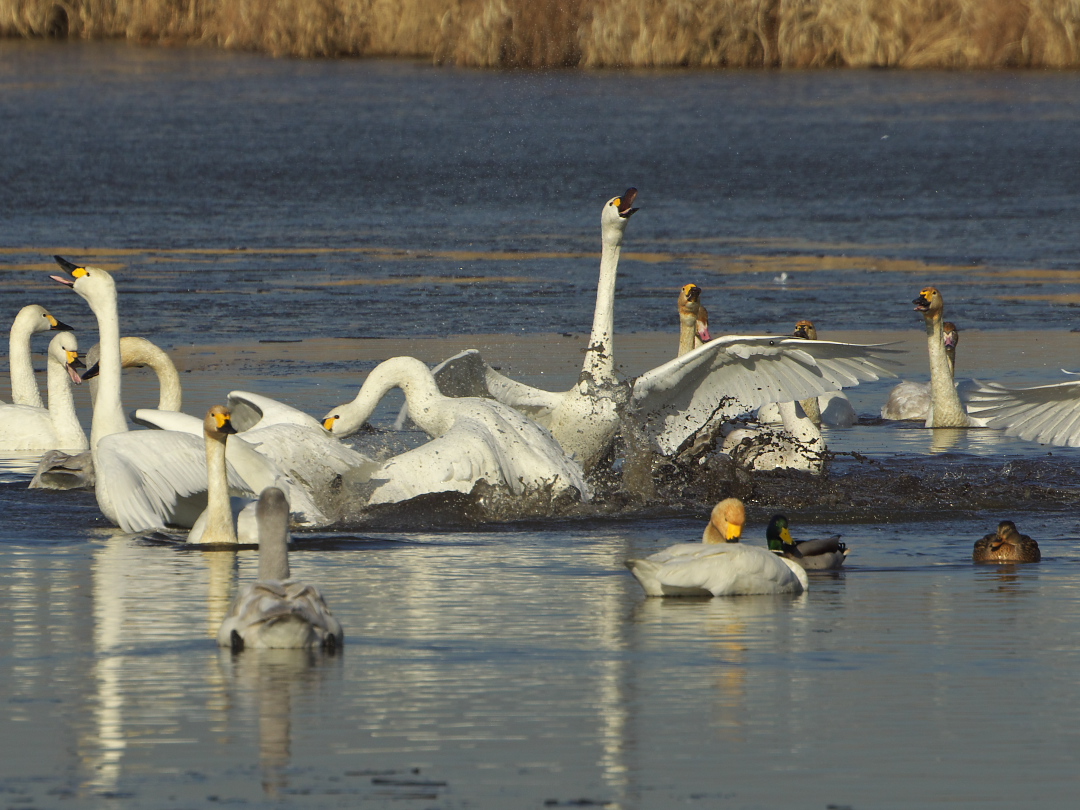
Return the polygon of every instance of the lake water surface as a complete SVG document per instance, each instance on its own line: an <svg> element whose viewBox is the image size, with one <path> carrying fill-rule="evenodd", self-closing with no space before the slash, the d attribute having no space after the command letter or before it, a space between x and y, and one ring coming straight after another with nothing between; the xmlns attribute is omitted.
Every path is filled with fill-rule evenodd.
<svg viewBox="0 0 1080 810"><path fill-rule="evenodd" d="M1080 750L1079 451L1035 446L988 431L932 431L874 420L893 380L851 389L861 424L826 435L837 456L825 481L765 476L751 484L746 542L762 544L769 515L785 510L799 539L838 531L853 550L844 572L816 576L800 597L647 600L622 561L699 537L710 506L696 491L644 506L604 504L571 516L473 524L419 519L299 535L293 574L318 584L347 631L340 655L221 653L211 640L232 593L256 574L254 551L208 552L116 532L101 517L91 494L27 491L27 458L0 462L0 554L9 618L0 624L0 807L40 807L747 808L1074 807ZM674 295L689 280L702 285L714 333L785 332L809 316L825 338L899 342L903 377L926 379L925 340L911 301L924 285L937 285L962 332L959 373L1014 383L1052 382L1077 364L1080 224L1080 83L1073 73L473 72L406 62L288 61L210 51L0 42L0 312L40 302L94 343L93 319L83 301L47 278L55 252L116 272L125 333L147 335L174 354L184 378L186 411L198 414L236 387L279 397L318 416L354 395L366 371L383 358L409 353L431 362L473 345L510 374L554 388L572 382L593 311L602 202L632 185L641 191L624 243L616 310L619 370L632 377L675 351ZM1006 516L1041 543L1043 562L1027 566L972 566L970 545ZM145 371L124 377L129 409L157 398ZM389 401L374 421L387 428L396 406Z"/></svg>

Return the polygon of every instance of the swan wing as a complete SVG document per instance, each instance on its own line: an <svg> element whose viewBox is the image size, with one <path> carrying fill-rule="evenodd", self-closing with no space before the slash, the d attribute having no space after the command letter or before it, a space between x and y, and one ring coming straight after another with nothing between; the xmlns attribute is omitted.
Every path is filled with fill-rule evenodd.
<svg viewBox="0 0 1080 810"><path fill-rule="evenodd" d="M234 426L242 432L275 424L290 424L322 429L319 421L310 415L284 403L256 393L240 391L233 391L228 394L227 405L230 409Z"/></svg>
<svg viewBox="0 0 1080 810"><path fill-rule="evenodd" d="M982 383L978 389L968 392L965 403L970 415L987 420L987 427L1003 428L1007 434L1026 440L1065 446L1080 446L1080 382L1070 381L1061 383L1025 388L1009 388L991 383Z"/></svg>
<svg viewBox="0 0 1080 810"><path fill-rule="evenodd" d="M109 435L101 439L95 452L96 486L100 494L104 488L116 522L125 532L138 532L159 529L171 523L182 525L188 518L178 510L183 500L204 494L207 488L207 470L204 441L187 433L168 431L135 431ZM230 488L242 492L250 492L249 487L228 464L227 471ZM192 522L198 513L189 516Z"/></svg>
<svg viewBox="0 0 1080 810"><path fill-rule="evenodd" d="M328 644L340 645L344 639L341 624L332 614L316 588L289 580L285 582L261 581L247 586L234 601L218 632L218 645L225 647L232 646L234 632L240 637L244 647L261 648L303 648Z"/></svg>
<svg viewBox="0 0 1080 810"><path fill-rule="evenodd" d="M889 360L881 355L897 351L881 345L865 345L769 336L732 336L713 340L640 376L634 381L631 406L640 418L647 435L665 455L673 453L710 421L730 419L768 403L804 399L844 387L896 375L879 364Z"/></svg>
<svg viewBox="0 0 1080 810"><path fill-rule="evenodd" d="M203 436L203 420L188 414L177 411L140 408L130 414L131 421L135 424L152 429L173 431L186 433L196 436Z"/></svg>

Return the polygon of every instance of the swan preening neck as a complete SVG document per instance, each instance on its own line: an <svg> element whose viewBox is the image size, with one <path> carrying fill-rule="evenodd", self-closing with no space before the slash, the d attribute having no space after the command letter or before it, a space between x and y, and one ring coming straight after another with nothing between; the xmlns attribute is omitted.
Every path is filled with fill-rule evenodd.
<svg viewBox="0 0 1080 810"><path fill-rule="evenodd" d="M289 523L289 503L283 491L276 487L268 487L260 494L256 508L259 543L259 556L258 577L259 581L284 581L290 578L288 555Z"/></svg>
<svg viewBox="0 0 1080 810"><path fill-rule="evenodd" d="M615 286L623 236L628 218L639 209L631 207L637 195L637 188L628 188L623 195L612 198L604 206L602 213L602 250L600 271L593 323L581 378L599 386L615 381L613 346Z"/></svg>
<svg viewBox="0 0 1080 810"><path fill-rule="evenodd" d="M691 283L683 286L680 291L678 301L678 308L680 323L680 339L678 351L678 356L682 356L709 341L711 337L708 327L708 312L700 303L701 287Z"/></svg>
<svg viewBox="0 0 1080 810"><path fill-rule="evenodd" d="M237 432L231 423L231 413L226 407L218 405L209 409L203 423L207 468L207 492L206 525L199 542L206 544L234 544L238 542L231 505L226 463L226 445L227 437Z"/></svg>
<svg viewBox="0 0 1080 810"><path fill-rule="evenodd" d="M935 287L926 287L914 301L915 310L922 312L925 321L930 365L931 387L931 401L930 410L926 423L926 427L970 427L972 423L961 403L953 381L953 368L946 348L943 318L943 298Z"/></svg>
<svg viewBox="0 0 1080 810"><path fill-rule="evenodd" d="M705 528L703 535L702 542L707 544L738 543L746 520L745 506L742 501L736 498L728 498L718 503L712 510L709 524Z"/></svg>
<svg viewBox="0 0 1080 810"><path fill-rule="evenodd" d="M44 308L38 305L27 305L21 309L14 319L9 335L9 369L12 403L20 405L42 408L44 404L34 375L31 351L31 338L33 334L52 330L71 332L72 328L59 321Z"/></svg>
<svg viewBox="0 0 1080 810"><path fill-rule="evenodd" d="M324 418L323 427L337 436L347 436L357 431L369 418L386 393L396 387L403 389L409 410L409 416L418 427L430 436L437 437L446 431L452 424L453 418L448 410L432 406L447 400L454 400L441 394L431 370L421 361L415 358L403 356L388 359L377 366L369 373L354 400L337 408Z"/></svg>

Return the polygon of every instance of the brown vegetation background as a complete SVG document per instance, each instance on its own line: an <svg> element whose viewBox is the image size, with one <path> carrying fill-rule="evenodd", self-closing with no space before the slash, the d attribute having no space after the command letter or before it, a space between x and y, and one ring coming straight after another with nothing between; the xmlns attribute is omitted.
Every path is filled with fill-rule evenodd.
<svg viewBox="0 0 1080 810"><path fill-rule="evenodd" d="M26 37L122 38L140 43L188 43L266 52L278 56L400 56L429 58L438 63L486 67L619 66L758 67L896 67L919 68L1068 67L1080 66L1080 0L0 0L0 36Z"/></svg>

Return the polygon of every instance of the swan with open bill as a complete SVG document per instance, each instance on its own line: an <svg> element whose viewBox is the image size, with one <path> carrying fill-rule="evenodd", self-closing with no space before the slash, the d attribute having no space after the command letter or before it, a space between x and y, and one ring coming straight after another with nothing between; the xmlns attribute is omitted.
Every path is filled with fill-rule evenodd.
<svg viewBox="0 0 1080 810"><path fill-rule="evenodd" d="M373 484L368 504L399 503L421 495L444 492L470 493L480 480L516 495L544 490L556 493L574 489L584 501L591 495L580 466L565 453L549 432L517 411L493 399L473 397L448 397L441 393L430 370L422 361L409 357L395 357L382 362L369 373L354 400L331 410L324 419L324 427L336 436L345 437L361 429L385 394L396 387L404 393L410 417L432 440L392 458L357 481Z"/></svg>
<svg viewBox="0 0 1080 810"><path fill-rule="evenodd" d="M96 481L94 490L99 509L106 518L126 532L154 531L170 526L190 528L207 505L207 473L204 443L200 437L174 431L129 431L122 404L119 323L116 284L111 274L99 268L77 265L57 256L56 261L71 277L53 276L55 280L71 288L87 302L97 318L101 350L98 395L93 409L90 442ZM250 494L249 486L229 467L229 487L238 495Z"/></svg>
<svg viewBox="0 0 1080 810"><path fill-rule="evenodd" d="M76 451L88 446L86 435L76 413L71 385L81 383L82 379L77 369L85 367L78 355L78 346L74 333L61 331L49 342L47 372L48 407L13 404L0 404L0 451L45 451L57 449Z"/></svg>
<svg viewBox="0 0 1080 810"><path fill-rule="evenodd" d="M319 648L332 652L343 644L344 636L341 624L331 612L317 588L291 579L288 559L289 523L289 507L284 493L276 488L268 488L260 494L256 508L256 515L259 549L258 581L246 586L235 599L220 627L217 637L218 645L238 652L246 648L265 649L288 649Z"/></svg>
<svg viewBox="0 0 1080 810"><path fill-rule="evenodd" d="M522 411L550 430L560 445L588 471L606 457L624 420L633 419L653 451L668 456L677 455L709 421L732 419L771 401L797 400L893 374L879 365L889 348L771 336L730 336L713 340L637 377L631 382L622 380L615 374L614 323L615 282L623 238L637 190L632 189L605 202L601 212L602 252L593 324L579 381L570 391L552 392L522 384L492 370L475 351L461 353L438 367L437 379L443 391L445 375L472 375L469 382L454 381L455 387L486 391L489 395Z"/></svg>
<svg viewBox="0 0 1080 810"><path fill-rule="evenodd" d="M996 532L988 534L975 543L973 549L973 561L978 562L1005 563L1025 563L1040 562L1041 553L1037 542L1027 535L1021 535L1013 521L1005 520L1000 522Z"/></svg>
<svg viewBox="0 0 1080 810"><path fill-rule="evenodd" d="M34 304L25 306L18 312L12 324L9 334L9 370L12 404L43 408L44 404L34 373L31 349L31 339L34 334L50 331L74 331L71 327L59 321L42 306Z"/></svg>
<svg viewBox="0 0 1080 810"><path fill-rule="evenodd" d="M744 504L735 497L719 502L713 509L701 543L677 544L647 558L626 560L626 564L649 596L722 596L768 594L798 594L808 589L809 582L805 570L797 564L760 547L743 545L739 541L746 519Z"/></svg>
<svg viewBox="0 0 1080 810"><path fill-rule="evenodd" d="M766 531L767 544L770 551L793 561L807 570L828 570L842 568L849 550L840 540L840 534L825 538L803 541L795 541L790 533L788 519L783 515L778 514L772 517Z"/></svg>

